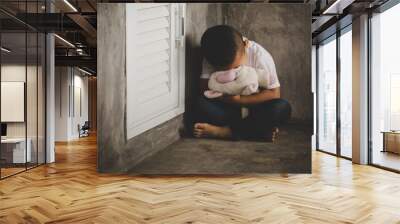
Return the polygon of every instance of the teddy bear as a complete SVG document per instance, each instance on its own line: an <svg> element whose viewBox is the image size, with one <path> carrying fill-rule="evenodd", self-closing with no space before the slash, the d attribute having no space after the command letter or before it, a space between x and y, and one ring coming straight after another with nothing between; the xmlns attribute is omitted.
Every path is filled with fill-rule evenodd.
<svg viewBox="0 0 400 224"><path fill-rule="evenodd" d="M209 99L221 97L223 95L250 95L259 91L259 87L267 88L269 83L268 79L270 76L266 74L266 70L257 69L247 66L241 66L237 68L224 71L218 71L211 74L208 84L209 90L205 91L204 94Z"/></svg>

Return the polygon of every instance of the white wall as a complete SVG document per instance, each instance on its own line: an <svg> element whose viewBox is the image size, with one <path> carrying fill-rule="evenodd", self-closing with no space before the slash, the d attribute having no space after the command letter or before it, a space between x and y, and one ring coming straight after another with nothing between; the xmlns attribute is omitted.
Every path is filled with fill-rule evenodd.
<svg viewBox="0 0 400 224"><path fill-rule="evenodd" d="M10 81L26 82L25 77L27 72L28 83L27 94L27 105L28 135L29 138L29 133L33 132L33 130L36 130L36 126L37 114L32 112L34 111L36 112L37 103L36 86L36 66L31 66L25 67L25 65L13 64L6 64L1 66L1 81L5 82ZM7 122L7 137L25 137L25 122ZM30 127L32 127L32 131L30 131ZM2 108L3 111L7 108Z"/></svg>
<svg viewBox="0 0 400 224"><path fill-rule="evenodd" d="M68 126L69 110L69 86L70 82L69 69L68 67L56 67L55 70L55 141L68 141L68 132L69 124Z"/></svg>
<svg viewBox="0 0 400 224"><path fill-rule="evenodd" d="M72 123L71 135L72 135L74 139L79 137L78 129L77 128L78 124L83 125L85 121L88 121L88 104L89 106L88 99L88 77L86 76L81 76L82 72L81 74L79 71L78 76L75 69L74 82L73 84L75 88L74 94L75 106L74 108L76 112L71 114L75 116L73 116ZM80 102L81 107L81 111L80 113L76 105L80 103L78 102L77 101L77 88L80 89L81 94L80 92L81 98L80 96L81 104Z"/></svg>
<svg viewBox="0 0 400 224"><path fill-rule="evenodd" d="M79 138L78 128L78 124L83 125L88 119L88 77L75 68L69 67L56 67L55 96L55 141L67 141ZM81 112L80 114L77 105L81 105ZM82 103L78 102L79 97ZM80 97L79 96L78 90L80 90Z"/></svg>
<svg viewBox="0 0 400 224"><path fill-rule="evenodd" d="M36 162L36 152L39 153L39 163L44 163L44 144L45 146L44 138L45 132L44 127L45 123L44 108L44 75L42 72L42 67L38 67L30 65L12 63L14 64L3 64L1 67L1 81L3 82L12 81L25 82L26 86L26 107L22 109L26 111L27 118L25 122L7 122L7 137L12 138L19 138L27 136L31 140L32 158L35 158L33 161ZM6 110L10 108L1 108L1 110ZM1 97L7 97L6 95Z"/></svg>
<svg viewBox="0 0 400 224"><path fill-rule="evenodd" d="M25 65L11 64L7 65L2 65L1 68L1 81L18 81L25 82L26 69ZM7 123L7 137L25 137L25 122L13 122L11 123ZM32 67L28 67L28 71L32 69ZM0 109L4 110L7 108L2 108ZM30 74L30 72L27 73Z"/></svg>

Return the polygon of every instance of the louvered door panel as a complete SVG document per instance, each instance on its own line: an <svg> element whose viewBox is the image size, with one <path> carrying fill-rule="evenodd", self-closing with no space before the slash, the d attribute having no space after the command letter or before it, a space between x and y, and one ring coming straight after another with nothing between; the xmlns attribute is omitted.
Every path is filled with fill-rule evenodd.
<svg viewBox="0 0 400 224"><path fill-rule="evenodd" d="M141 133L156 125L165 121L172 116L164 116L177 108L180 108L182 103L179 96L180 91L179 76L180 76L178 54L181 47L176 40L176 21L179 17L177 4L134 3L136 4L127 4L127 43L127 62L127 137L129 138Z"/></svg>
<svg viewBox="0 0 400 224"><path fill-rule="evenodd" d="M160 5L162 6L157 6L149 8L144 9L142 8L138 10L138 20L141 21L149 21L153 19L160 18L167 18L169 15L168 5Z"/></svg>
<svg viewBox="0 0 400 224"><path fill-rule="evenodd" d="M142 33L160 30L158 29L168 28L170 24L170 22L167 17L161 17L163 18L159 18L150 20L140 21L140 22L137 27L137 31L139 34Z"/></svg>
<svg viewBox="0 0 400 224"><path fill-rule="evenodd" d="M158 52L154 54L149 55L146 57L142 57L137 59L137 63L138 63L143 67L149 67L153 65L156 65L160 63L168 61L170 56L168 51L165 50L165 51Z"/></svg>
<svg viewBox="0 0 400 224"><path fill-rule="evenodd" d="M156 3L144 4L138 3L136 7L136 9L147 9L157 7L163 6L170 5L169 3Z"/></svg>
<svg viewBox="0 0 400 224"><path fill-rule="evenodd" d="M138 35L138 44L144 44L161 40L167 39L169 36L169 32L167 28L163 29L160 29L147 32L143 33L140 35Z"/></svg>

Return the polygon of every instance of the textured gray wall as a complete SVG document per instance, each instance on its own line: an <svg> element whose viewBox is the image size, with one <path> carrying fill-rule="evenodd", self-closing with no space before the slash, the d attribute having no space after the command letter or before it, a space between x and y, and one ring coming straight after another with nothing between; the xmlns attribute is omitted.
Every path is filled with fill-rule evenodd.
<svg viewBox="0 0 400 224"><path fill-rule="evenodd" d="M178 130L182 123L182 115L129 140L126 139L126 122L125 118L126 104L126 85L125 62L125 18L125 8L124 4L98 4L97 24L98 50L97 58L98 62L97 68L98 72L98 94L97 98L98 104L98 115L97 119L98 123L98 170L101 172L125 172L145 158L166 147L170 144L179 139Z"/></svg>
<svg viewBox="0 0 400 224"><path fill-rule="evenodd" d="M191 128L191 116L194 109L194 103L199 91L199 81L202 64L202 56L200 50L200 40L202 35L206 29L212 26L218 25L222 23L222 9L220 4L191 3L187 4L186 13L186 57L185 61L186 67L186 97L185 122L187 128Z"/></svg>
<svg viewBox="0 0 400 224"><path fill-rule="evenodd" d="M289 4L248 3L244 4L225 4L222 6L223 14L228 25L235 27L247 37L259 43L270 52L275 62L278 75L281 85L281 94L282 98L286 99L292 104L292 118L300 120L304 120L312 122L313 114L313 104L311 90L311 9L309 4Z"/></svg>

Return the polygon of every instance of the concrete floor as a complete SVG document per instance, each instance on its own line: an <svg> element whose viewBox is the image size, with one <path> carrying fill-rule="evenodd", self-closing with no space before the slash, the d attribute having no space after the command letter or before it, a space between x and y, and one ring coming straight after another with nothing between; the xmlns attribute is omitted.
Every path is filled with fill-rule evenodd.
<svg viewBox="0 0 400 224"><path fill-rule="evenodd" d="M174 143L165 149L146 159L131 169L130 174L159 175L168 175L217 174L245 174L268 173L311 173L311 127L302 125L292 125L281 126L278 140L274 143L246 141L230 141L210 139L204 139L184 138Z"/></svg>

